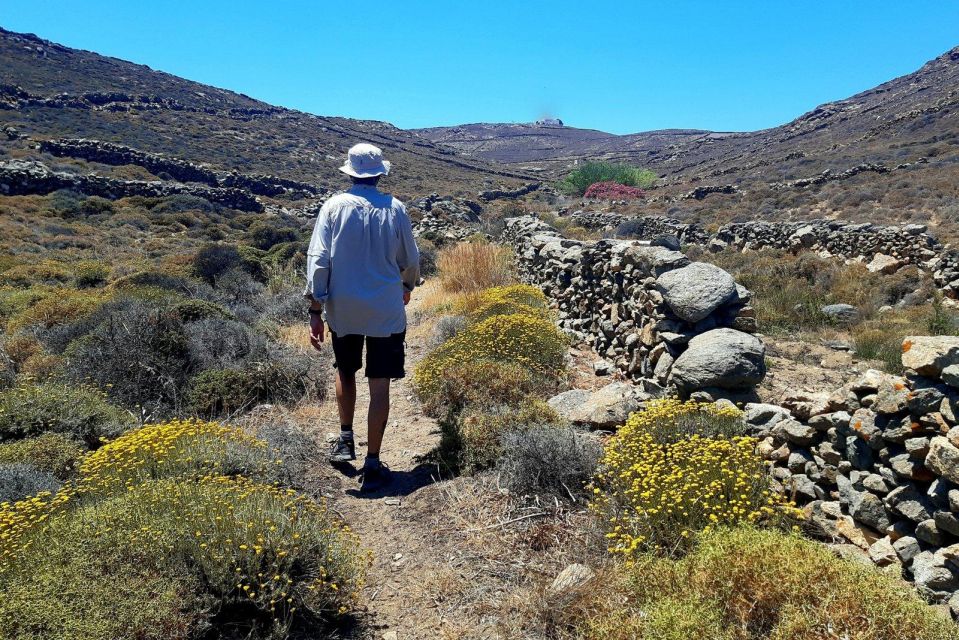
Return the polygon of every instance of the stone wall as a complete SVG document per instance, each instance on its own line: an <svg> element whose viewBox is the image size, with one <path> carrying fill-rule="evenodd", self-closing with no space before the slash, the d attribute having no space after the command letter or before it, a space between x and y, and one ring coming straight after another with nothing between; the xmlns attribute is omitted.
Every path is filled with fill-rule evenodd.
<svg viewBox="0 0 959 640"><path fill-rule="evenodd" d="M753 310L749 305L750 293L721 268L705 263L693 263L681 252L639 241L607 240L584 242L563 238L555 229L531 216L507 219L503 238L515 247L523 280L540 287L557 305L561 326L574 337L591 342L597 351L650 393L672 392L684 396L704 392L719 395L748 391L765 376L764 345L751 333L756 327Z"/></svg>
<svg viewBox="0 0 959 640"><path fill-rule="evenodd" d="M185 160L139 150L123 145L95 140L65 138L56 140L44 140L40 142L40 150L56 156L78 158L115 166L128 164L140 166L157 175L165 173L177 181L200 183L215 187L239 188L262 196L295 195L309 197L320 197L327 191L307 183L266 175L216 171Z"/></svg>
<svg viewBox="0 0 959 640"><path fill-rule="evenodd" d="M569 216L571 224L588 228L601 228L616 230L622 225L629 225L629 233L624 235L640 236L649 239L659 235L670 235L676 237L681 243L690 244L707 244L710 235L702 228L697 225L683 223L679 220L663 216L653 216L627 217L613 212L591 211L577 211Z"/></svg>
<svg viewBox="0 0 959 640"><path fill-rule="evenodd" d="M816 535L856 546L880 566L897 565L930 602L949 602L954 614L959 614L959 428L959 337L909 337L904 342L903 363L908 372L902 377L869 370L833 393L788 397L782 407L764 404L747 404L744 413L752 434L761 439L759 450L770 463L773 480L805 507L808 525Z"/></svg>
<svg viewBox="0 0 959 640"><path fill-rule="evenodd" d="M41 162L12 160L0 163L0 195L17 195L46 194L61 189L71 189L87 195L94 195L112 199L131 196L161 197L179 194L194 195L227 207L244 211L261 212L264 206L249 192L235 188L225 188L191 184L181 184L158 181L134 181L120 180L94 175L76 175L54 171Z"/></svg>
<svg viewBox="0 0 959 640"><path fill-rule="evenodd" d="M903 343L903 377L870 370L832 393L794 394L778 405L750 402L743 406L748 432L759 440L759 451L768 464L775 489L792 496L806 511L805 525L812 534L840 545L838 549L866 557L881 566L896 565L929 601L946 604L959 616L959 337L909 337ZM550 403L572 403L571 418L603 429L624 421L624 411L652 395L666 393L705 399L727 398L753 386L764 377L763 344L750 333L756 329L748 292L718 267L691 262L683 253L641 241L607 240L584 242L567 239L537 218L508 218L503 238L514 246L523 280L540 287L558 308L560 325L573 336L589 342L640 388L629 392L616 382L594 394L577 389L558 395ZM604 403L593 397L605 393L613 399Z"/></svg>

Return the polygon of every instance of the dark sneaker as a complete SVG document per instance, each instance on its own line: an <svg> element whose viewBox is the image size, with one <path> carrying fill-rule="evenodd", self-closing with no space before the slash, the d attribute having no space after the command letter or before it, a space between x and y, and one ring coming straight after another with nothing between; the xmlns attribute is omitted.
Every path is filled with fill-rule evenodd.
<svg viewBox="0 0 959 640"><path fill-rule="evenodd" d="M332 445L329 460L333 463L346 462L356 460L354 439L351 437L346 438L340 435Z"/></svg>
<svg viewBox="0 0 959 640"><path fill-rule="evenodd" d="M360 488L361 492L375 492L383 488L389 483L390 475L390 470L382 463L378 461L374 462L367 460L362 470L362 478Z"/></svg>

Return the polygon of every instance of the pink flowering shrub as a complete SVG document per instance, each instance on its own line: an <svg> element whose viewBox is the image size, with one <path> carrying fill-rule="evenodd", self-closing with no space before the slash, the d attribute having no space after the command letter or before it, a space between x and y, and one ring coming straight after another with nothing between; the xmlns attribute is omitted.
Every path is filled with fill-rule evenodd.
<svg viewBox="0 0 959 640"><path fill-rule="evenodd" d="M641 189L625 185L610 181L604 181L591 184L586 190L584 194L585 198L603 199L610 200L621 200L643 198L646 193Z"/></svg>

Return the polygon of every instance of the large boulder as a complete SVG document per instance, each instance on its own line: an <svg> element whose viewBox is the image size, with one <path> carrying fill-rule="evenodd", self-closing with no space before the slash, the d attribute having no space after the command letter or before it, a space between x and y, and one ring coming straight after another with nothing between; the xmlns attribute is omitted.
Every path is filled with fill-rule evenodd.
<svg viewBox="0 0 959 640"><path fill-rule="evenodd" d="M902 363L905 368L915 370L918 374L929 377L938 377L946 367L959 363L959 336L909 336L903 339L902 348Z"/></svg>
<svg viewBox="0 0 959 640"><path fill-rule="evenodd" d="M681 319L687 322L694 323L704 319L721 306L734 299L737 294L736 283L731 275L717 266L706 263L694 262L684 267L666 272L658 277L657 285L670 309Z"/></svg>
<svg viewBox="0 0 959 640"><path fill-rule="evenodd" d="M902 263L899 259L889 255L877 253L867 265L868 272L876 273L889 274L893 273L899 269Z"/></svg>
<svg viewBox="0 0 959 640"><path fill-rule="evenodd" d="M566 417L573 423L596 429L610 429L624 424L630 413L638 410L644 400L648 400L651 397L632 385L624 382L614 382L594 392L582 399L578 406L572 407Z"/></svg>
<svg viewBox="0 0 959 640"><path fill-rule="evenodd" d="M715 387L723 389L741 389L753 387L761 382L766 375L764 344L755 336L728 328L720 328L708 331L694 337L689 341L687 349L676 360L671 370L669 381L684 393L708 387Z"/></svg>

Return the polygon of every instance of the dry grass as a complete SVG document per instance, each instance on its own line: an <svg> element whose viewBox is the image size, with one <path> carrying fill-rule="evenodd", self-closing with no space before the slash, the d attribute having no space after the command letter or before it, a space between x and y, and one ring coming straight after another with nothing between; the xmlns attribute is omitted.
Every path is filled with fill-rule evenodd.
<svg viewBox="0 0 959 640"><path fill-rule="evenodd" d="M512 253L508 248L488 243L465 242L444 250L440 253L437 261L440 281L446 291L456 293L466 293L479 291L487 288L506 285L516 281L512 263Z"/></svg>

